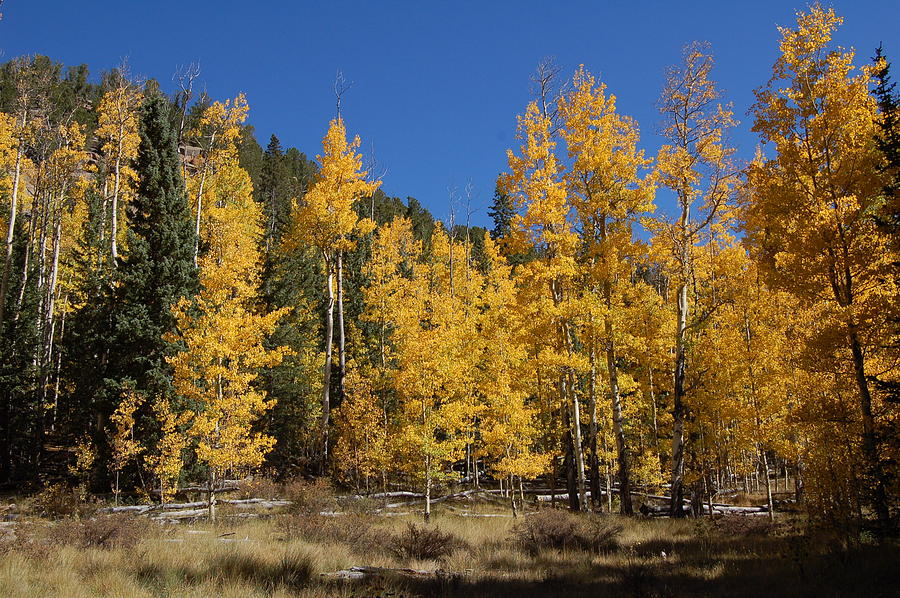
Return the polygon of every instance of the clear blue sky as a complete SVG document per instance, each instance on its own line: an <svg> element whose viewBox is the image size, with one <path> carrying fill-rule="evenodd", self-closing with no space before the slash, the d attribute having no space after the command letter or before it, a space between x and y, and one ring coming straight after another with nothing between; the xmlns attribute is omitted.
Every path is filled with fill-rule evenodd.
<svg viewBox="0 0 900 598"><path fill-rule="evenodd" d="M355 84L344 100L344 115L351 132L361 135L366 153L374 145L379 163L388 168L383 188L388 195L415 196L441 219L447 216L448 185L462 189L470 179L475 188L473 224L489 224L487 213L496 175L506 167L505 150L515 143L515 118L530 99L529 78L540 58L553 54L567 76L582 62L619 97L619 110L639 120L645 148L653 155L658 147L656 102L667 65L678 62L682 45L696 39L710 41L718 63L714 75L729 96L742 123L731 137L744 158L752 155L755 141L746 112L753 100L752 90L766 82L777 54L778 25L793 25L795 10L806 8L805 0L737 2L727 1L579 1L332 2L201 0L5 0L0 25L0 50L6 59L25 53L42 53L68 65L87 63L95 77L127 57L135 75L156 78L170 92L175 68L196 60L202 64L201 83L215 100L245 91L251 106L250 120L263 147L272 133L311 156L319 154L321 138L335 109L331 86L338 68ZM845 19L836 42L858 50L858 64L866 61L880 41L900 71L900 0L842 0L831 3Z"/></svg>

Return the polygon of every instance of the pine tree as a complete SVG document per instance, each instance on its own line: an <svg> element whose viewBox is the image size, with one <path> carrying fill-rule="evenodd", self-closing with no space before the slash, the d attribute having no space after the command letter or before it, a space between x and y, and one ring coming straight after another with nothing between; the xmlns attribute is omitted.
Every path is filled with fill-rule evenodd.
<svg viewBox="0 0 900 598"><path fill-rule="evenodd" d="M491 230L490 234L492 239L496 241L509 235L511 228L512 219L515 215L515 211L512 199L499 183L496 186L491 206L488 214L492 219L494 226Z"/></svg>
<svg viewBox="0 0 900 598"><path fill-rule="evenodd" d="M900 249L900 100L895 90L897 84L891 81L890 70L891 65L884 56L882 46L879 46L873 59L874 65L874 77L877 84L872 93L877 101L880 114L876 143L884 158L883 168L888 176L884 187L885 201L881 210L880 219L882 225L892 236L895 249Z"/></svg>
<svg viewBox="0 0 900 598"><path fill-rule="evenodd" d="M117 342L111 359L114 363L112 374L120 383L125 379L133 379L136 389L157 394L167 394L170 389L170 368L164 359L174 353L171 344L163 339L163 334L174 330L176 321L171 308L181 298L194 296L198 287L197 273L193 261L195 239L191 224L191 215L181 175L175 137L168 120L169 106L162 96L155 94L146 99L141 111L140 141L136 163L138 190L128 212L127 254L120 264L114 319Z"/></svg>

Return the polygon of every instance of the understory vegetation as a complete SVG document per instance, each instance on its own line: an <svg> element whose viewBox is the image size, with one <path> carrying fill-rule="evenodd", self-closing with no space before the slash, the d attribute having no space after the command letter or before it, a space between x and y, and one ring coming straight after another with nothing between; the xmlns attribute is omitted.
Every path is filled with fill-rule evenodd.
<svg viewBox="0 0 900 598"><path fill-rule="evenodd" d="M437 507L430 525L420 524L418 513L391 513L371 503L348 497L331 501L342 509L338 514L297 513L286 507L255 519L223 505L217 524L194 520L172 523L151 522L142 516L98 513L87 519L66 518L55 521L23 513L20 521L0 527L0 594L6 598L45 597L168 597L211 596L233 597L402 596L614 596L637 597L698 596L890 596L900 582L896 566L900 549L895 543L875 544L872 538L850 545L828 530L809 526L802 518L781 515L774 523L764 517L736 516L696 519L638 518L570 512L532 504L516 519L492 503L472 500L449 501Z"/></svg>

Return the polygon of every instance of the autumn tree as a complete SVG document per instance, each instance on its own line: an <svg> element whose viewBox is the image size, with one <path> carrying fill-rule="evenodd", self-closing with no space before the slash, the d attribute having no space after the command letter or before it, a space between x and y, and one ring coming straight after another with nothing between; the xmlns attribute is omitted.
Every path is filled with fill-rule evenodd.
<svg viewBox="0 0 900 598"><path fill-rule="evenodd" d="M618 288L630 279L629 257L634 255L632 227L645 214L652 210L653 186L639 175L650 162L637 147L638 129L634 120L616 113L616 96L607 94L605 87L581 67L575 74L571 92L560 102L561 134L572 164L566 175L566 182L571 192L581 234L580 263L584 285L599 298L597 318L603 324L589 333L591 372L595 371L596 349L605 353L610 404L617 450L620 505L622 514L632 514L628 447L626 442L623 401L619 383L618 345L615 315L620 309ZM594 494L598 494L596 421L592 421L589 442L595 483ZM591 414L596 412L595 385L592 381L588 409Z"/></svg>
<svg viewBox="0 0 900 598"><path fill-rule="evenodd" d="M695 43L685 48L683 63L670 69L660 100L660 111L664 119L663 134L667 142L659 151L657 158L657 178L660 185L672 191L677 202L678 216L674 221L660 219L653 223L654 241L666 266L667 274L675 288L676 302L676 322L673 399L673 435L671 455L671 515L683 515L683 493L686 405L686 381L688 358L688 333L707 319L715 310L715 302L700 310L691 311L691 288L697 288L694 263L697 247L705 243L717 229L717 224L727 216L727 203L737 182L737 171L731 160L733 151L725 142L726 130L735 123L730 108L720 103L721 93L710 78L713 60L704 45Z"/></svg>
<svg viewBox="0 0 900 598"><path fill-rule="evenodd" d="M193 196L194 230L195 237L194 262L198 262L200 251L201 227L204 210L204 195L208 192L207 181L222 167L235 159L237 150L236 145L241 135L241 126L246 119L249 108L244 94L240 94L232 101L214 102L202 111L197 126L188 132L188 136L200 144L201 151L193 170L186 180L189 195Z"/></svg>
<svg viewBox="0 0 900 598"><path fill-rule="evenodd" d="M184 464L184 453L188 446L188 439L185 430L190 418L190 412L175 413L172 409L170 399L161 396L153 404L154 416L159 425L161 435L156 444L155 451L145 456L145 462L160 484L160 500L164 504L170 500L177 491L178 483Z"/></svg>
<svg viewBox="0 0 900 598"><path fill-rule="evenodd" d="M378 379L374 372L360 371L353 367L348 373L346 390L344 400L334 412L335 434L336 440L331 459L340 480L351 483L357 490L363 489L368 493L371 488L371 479L377 475L384 481L390 457L388 429L381 403L371 382Z"/></svg>
<svg viewBox="0 0 900 598"><path fill-rule="evenodd" d="M538 408L529 400L532 389L525 325L516 300L516 290L511 268L493 240L486 235L484 248L487 270L479 299L480 312L477 317L477 351L479 356L475 370L475 389L484 402L478 412L480 441L479 450L489 461L495 476L509 481L510 506L515 517L518 513L514 480L526 480L536 478L548 470L549 455L540 446L541 431L539 427Z"/></svg>
<svg viewBox="0 0 900 598"><path fill-rule="evenodd" d="M862 462L869 495L867 501L883 530L890 524L889 476L885 464L877 414L886 412L886 406L872 388L871 375L891 369L894 358L880 350L887 319L897 312L892 290L889 239L879 231L871 216L881 202L885 181L876 139L878 122L876 101L868 94L872 71L854 69L852 51L829 49L832 35L843 19L818 4L799 14L795 28L781 28L780 54L768 84L756 92L754 129L775 155L757 160L748 173L753 192L746 213L746 228L768 283L797 297L804 306L814 307L818 326L805 337L806 348L818 361L827 360L849 380L854 380Z"/></svg>
<svg viewBox="0 0 900 598"><path fill-rule="evenodd" d="M502 176L502 184L513 199L517 214L512 220L510 238L511 253L534 252L538 257L523 264L517 271L522 298L528 304L531 333L544 356L543 360L552 364L550 376L557 399L554 409L558 410L564 423L562 443L566 458L571 509L577 510L585 507L584 464L581 433L581 402L577 385L578 372L587 369L583 358L576 351L576 319L581 310L576 282L577 270L576 256L579 240L570 218L572 207L562 175L562 167L555 153L557 142L552 133L552 119L538 107L538 102L531 102L519 120L519 138L523 141L519 155L508 149L509 172Z"/></svg>
<svg viewBox="0 0 900 598"><path fill-rule="evenodd" d="M365 227L353 209L354 203L375 191L380 184L366 181L366 171L362 170L362 158L357 152L360 142L358 137L348 144L343 119L331 120L327 134L323 139L323 154L318 157L320 168L312 187L296 204L294 210L294 224L290 241L294 246L304 243L315 247L321 253L325 274L326 309L321 420L322 439L321 466L324 470L328 451L328 433L331 403L332 351L333 344L335 298L335 279L338 287L339 327L341 353L339 357L343 365L345 359L341 305L343 277L343 254L354 245L349 235L361 226ZM345 373L345 367L341 367L341 375Z"/></svg>
<svg viewBox="0 0 900 598"><path fill-rule="evenodd" d="M274 404L254 383L260 369L273 367L280 363L286 352L282 347L268 349L263 345L286 310L276 310L264 315L257 310L259 277L261 263L257 244L262 232L261 206L252 198L252 184L247 173L237 163L236 154L231 153L229 158L221 158L216 170L209 175L207 194L211 201L207 204L201 233L204 250L198 261L201 290L195 299L183 298L173 307L178 332L165 335L167 341L181 345L184 349L167 359L173 370L175 392L189 405L190 417L186 432L196 443L196 457L208 470L209 516L215 519L216 485L225 472L259 466L275 440L253 428L257 422Z"/></svg>
<svg viewBox="0 0 900 598"><path fill-rule="evenodd" d="M142 101L142 95L138 86L128 81L124 66L113 72L113 86L101 98L98 110L98 127L95 134L101 142L108 174L103 184L104 214L107 200L110 202L110 247L112 263L114 267L119 257L118 253L120 198L131 198L136 180L136 174L131 164L136 157L140 140L138 128L139 111Z"/></svg>
<svg viewBox="0 0 900 598"><path fill-rule="evenodd" d="M114 486L115 504L118 505L120 490L120 473L134 458L142 452L144 447L135 437L135 413L144 401L144 397L127 387L123 393L122 400L110 418L113 427L109 430L112 458L109 466L115 477Z"/></svg>
<svg viewBox="0 0 900 598"><path fill-rule="evenodd" d="M412 265L412 270L393 300L391 308L395 354L394 388L398 395L398 456L401 466L423 483L426 500L424 518L430 520L432 493L437 483L446 477L446 467L464 453L474 413L472 375L474 354L472 345L474 312L466 309L481 283L473 271L468 278L458 270L454 273L450 263L465 264L468 259L464 246L451 244L446 232L440 226L434 230L430 251Z"/></svg>

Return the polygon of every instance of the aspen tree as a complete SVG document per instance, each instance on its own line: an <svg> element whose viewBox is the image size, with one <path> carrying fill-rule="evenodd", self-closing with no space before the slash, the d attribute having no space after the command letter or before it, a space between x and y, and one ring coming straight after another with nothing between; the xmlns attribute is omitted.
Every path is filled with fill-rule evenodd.
<svg viewBox="0 0 900 598"><path fill-rule="evenodd" d="M533 101L519 119L519 137L523 142L518 156L510 149L507 153L510 172L502 176L503 188L512 196L516 209L525 212L515 216L511 222L510 245L512 253L524 253L533 248L539 257L522 265L517 272L523 293L527 294L533 315L533 335L548 352L547 356L554 366L553 378L565 426L563 442L566 454L570 456L570 506L573 510L586 509L584 465L581 437L580 400L576 386L577 372L587 370L585 360L575 351L576 317L580 310L574 282L577 274L576 254L579 240L570 220L571 207L562 175L562 167L555 154L556 143L551 133L551 119L543 113Z"/></svg>
<svg viewBox="0 0 900 598"><path fill-rule="evenodd" d="M464 311L467 290L460 284L451 291L450 261L454 248L442 227L437 227L432 236L431 251L412 266L412 270L392 308L393 319L396 369L394 373L394 387L399 396L398 456L404 468L423 482L426 498L424 520L430 520L432 494L437 483L445 477L446 466L463 454L467 440L466 431L471 424L473 413L469 399L473 385L471 379L475 356L471 350L471 338L475 330ZM458 244L456 258L461 261L466 257ZM470 288L476 288L481 282L476 280Z"/></svg>
<svg viewBox="0 0 900 598"><path fill-rule="evenodd" d="M888 486L878 430L879 396L873 392L870 378L874 372L891 370L892 358L884 359L879 350L886 319L896 314L888 236L879 231L871 214L877 209L885 183L877 144L877 104L870 94L871 70L855 71L853 51L829 50L832 34L843 20L817 3L807 13L798 13L796 28L781 28L780 54L768 84L757 91L754 129L776 153L773 158L757 160L748 173L754 191L747 208L746 225L768 283L793 294L805 305L816 305L820 324L832 333L808 337L807 348L828 359L842 360L846 377L855 381L864 474L869 492L868 502L883 530L890 525Z"/></svg>
<svg viewBox="0 0 900 598"><path fill-rule="evenodd" d="M632 226L644 214L652 210L653 186L639 174L650 162L637 147L638 129L634 120L616 113L616 96L606 94L605 86L581 67L574 75L571 92L560 101L561 135L572 163L565 180L573 195L572 199L581 231L582 245L580 259L584 282L590 292L600 295L599 318L602 322L602 332L590 336L601 340L606 358L609 394L617 452L621 513L632 514L629 468L629 450L626 442L623 401L619 383L617 337L615 318L618 290L630 277L630 266L626 260L633 254ZM596 424L592 424L591 450L596 464ZM596 412L595 396L590 396L589 411ZM591 363L594 364L594 348L591 344Z"/></svg>
<svg viewBox="0 0 900 598"><path fill-rule="evenodd" d="M135 413L140 407L144 400L143 396L137 393L132 389L126 389L123 394L121 402L110 418L113 427L110 431L110 446L112 453L110 466L115 476L114 488L115 504L118 505L120 492L120 474L130 461L142 452L144 447L135 438L134 432L135 422Z"/></svg>
<svg viewBox="0 0 900 598"><path fill-rule="evenodd" d="M685 48L682 66L671 68L660 101L660 110L665 120L663 134L668 142L660 149L657 159L657 177L660 185L673 191L680 214L675 222L660 219L651 224L655 243L665 257L667 272L676 288L676 321L673 402L673 426L670 513L675 516L683 516L683 497L686 406L687 345L689 331L704 321L711 312L691 314L690 289L694 275L694 254L697 246L704 242L713 224L727 214L727 204L737 180L737 172L730 159L734 150L725 144L725 132L734 122L730 108L719 103L721 93L709 77L713 66L712 58L703 45L696 43Z"/></svg>
<svg viewBox="0 0 900 598"><path fill-rule="evenodd" d="M479 302L482 310L478 317L479 357L476 369L476 389L484 403L479 416L481 445L486 457L491 460L495 477L514 479L533 479L547 471L549 458L538 446L540 435L536 408L526 403L531 386L528 382L528 356L522 315L517 308L515 282L511 274L511 268L498 250L496 243L486 234L484 241L484 252L488 268ZM514 488L511 484L510 503L514 517L518 514Z"/></svg>
<svg viewBox="0 0 900 598"><path fill-rule="evenodd" d="M380 425L386 432L391 422L394 393L393 388L393 374L396 364L396 349L392 340L397 320L395 310L399 303L406 284L404 276L421 257L423 244L414 238L412 223L408 218L397 217L390 222L378 228L372 243L371 256L364 269L369 282L362 290L365 305L365 309L361 317L363 321L372 323L377 329L377 355L374 360L375 380L373 391L377 393L381 417ZM387 462L381 470L383 490L387 491ZM384 450L390 455L391 449L389 441Z"/></svg>
<svg viewBox="0 0 900 598"><path fill-rule="evenodd" d="M339 268L342 253L354 247L349 235L355 230L369 230L372 225L359 219L353 208L355 202L375 191L381 183L365 181L367 174L362 168L362 157L357 153L360 143L358 136L348 144L343 119L331 120L327 134L323 139L323 154L317 157L320 165L314 185L294 206L292 233L287 241L288 246L303 243L316 247L322 256L326 281L325 362L323 366L323 388L321 424L322 443L320 468L324 471L328 455L328 436L331 402L332 349L333 341L335 297L335 277L342 273Z"/></svg>
<svg viewBox="0 0 900 598"><path fill-rule="evenodd" d="M382 474L387 467L390 455L388 441L388 430L385 423L383 411L370 380L373 376L368 371L351 368L347 378L346 396L341 404L334 412L336 443L331 457L334 469L342 481L351 482L357 490L363 489L368 493L370 489L370 479L376 474Z"/></svg>
<svg viewBox="0 0 900 598"><path fill-rule="evenodd" d="M127 80L124 69L118 69L115 73L115 84L101 99L98 109L98 127L95 135L103 142L101 146L112 182L112 191L111 196L104 195L104 204L110 200L110 247L112 263L115 268L118 258L120 198L127 200L134 194L137 175L131 165L136 158L140 138L138 129L139 123L139 111L143 98L139 88ZM104 182L104 191L109 187L108 182Z"/></svg>
<svg viewBox="0 0 900 598"><path fill-rule="evenodd" d="M184 452L188 446L188 439L183 430L190 420L190 413L186 411L179 413L173 412L170 401L166 398L160 398L155 401L153 406L155 417L159 423L162 436L157 443L155 452L145 457L145 462L160 482L160 500L164 504L170 500L177 491L178 483L184 463Z"/></svg>
<svg viewBox="0 0 900 598"><path fill-rule="evenodd" d="M173 366L175 391L190 405L191 417L186 434L196 441L196 458L208 468L208 503L210 520L215 518L216 486L224 472L259 466L275 439L253 429L260 417L275 405L253 383L260 369L276 366L288 351L283 347L266 349L263 344L286 310L277 310L264 315L257 312L260 260L257 244L262 232L261 207L252 198L252 184L247 173L238 165L236 157L221 164L210 180L210 199L201 233L206 251L198 261L202 289L195 300L183 299L172 308L178 324L178 334L168 333L167 340L181 343L185 349L167 361Z"/></svg>
<svg viewBox="0 0 900 598"><path fill-rule="evenodd" d="M194 262L197 266L200 250L200 242L205 190L208 178L216 173L220 166L235 159L237 150L235 146L241 135L241 127L246 119L249 108L245 95L241 92L233 101L215 102L204 111L197 126L188 133L189 137L194 139L202 146L195 172L186 178L189 193L195 197L193 205L195 223L194 230L195 237Z"/></svg>

